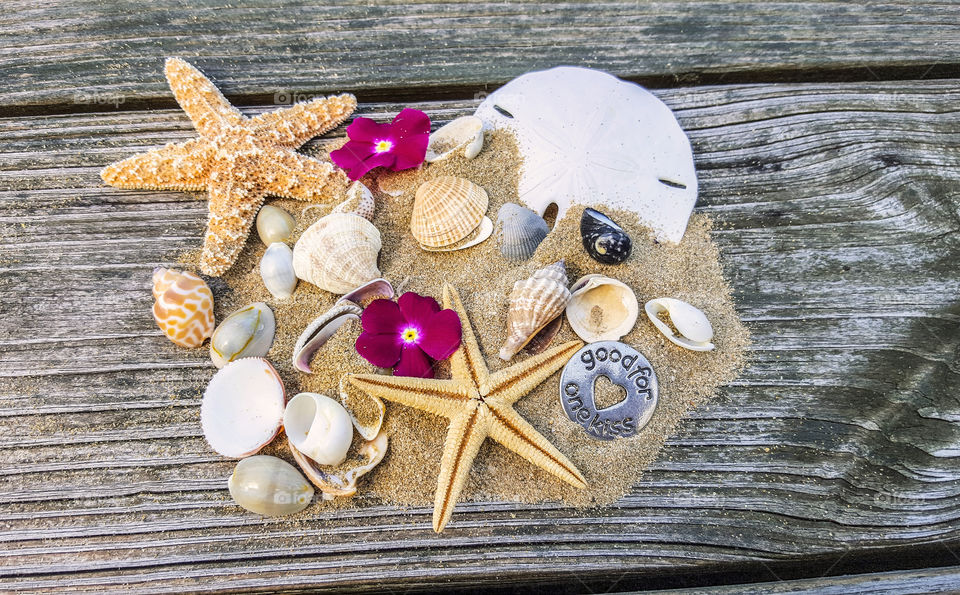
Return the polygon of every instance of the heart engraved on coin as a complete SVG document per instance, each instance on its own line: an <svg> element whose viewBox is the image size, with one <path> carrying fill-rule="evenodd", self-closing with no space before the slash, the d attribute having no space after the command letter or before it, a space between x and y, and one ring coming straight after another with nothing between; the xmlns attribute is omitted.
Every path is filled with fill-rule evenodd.
<svg viewBox="0 0 960 595"><path fill-rule="evenodd" d="M614 340L588 344L577 352L565 366L561 375L560 390L561 403L569 418L583 427L591 437L602 440L633 436L648 423L654 412L658 399L658 383L651 364L641 353L626 344ZM602 376L625 389L627 398L609 407L597 410L595 388L596 380Z"/></svg>

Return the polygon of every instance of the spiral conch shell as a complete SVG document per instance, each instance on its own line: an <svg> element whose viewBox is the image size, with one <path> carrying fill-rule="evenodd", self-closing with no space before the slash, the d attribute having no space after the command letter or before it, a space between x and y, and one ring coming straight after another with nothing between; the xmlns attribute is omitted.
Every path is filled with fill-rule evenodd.
<svg viewBox="0 0 960 595"><path fill-rule="evenodd" d="M159 267L153 271L153 295L156 300L153 307L153 315L159 327L171 341L178 345L189 348L197 347L212 334L214 327L213 300L212 292L204 281L198 276L192 273Z"/></svg>
<svg viewBox="0 0 960 595"><path fill-rule="evenodd" d="M499 354L500 359L509 360L518 352L545 327L563 313L571 296L571 292L567 288L567 279L564 261L562 260L536 271L530 278L515 283L510 295L510 304L507 320L507 338Z"/></svg>
<svg viewBox="0 0 960 595"><path fill-rule="evenodd" d="M382 276L376 264L382 246L380 232L370 221L355 213L331 213L310 226L297 241L293 251L293 266L297 277L332 293L344 294L363 284Z"/></svg>

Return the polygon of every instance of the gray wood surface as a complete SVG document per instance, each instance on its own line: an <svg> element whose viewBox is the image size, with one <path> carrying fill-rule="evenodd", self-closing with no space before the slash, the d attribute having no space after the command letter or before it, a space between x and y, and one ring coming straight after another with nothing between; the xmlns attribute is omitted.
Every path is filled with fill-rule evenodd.
<svg viewBox="0 0 960 595"><path fill-rule="evenodd" d="M771 581L785 564L820 574L859 556L892 558L911 552L933 559L960 553L960 406L956 390L960 376L960 80L869 83L731 85L658 90L692 138L701 182L699 209L717 219L715 235L743 317L755 335L749 368L716 402L692 415L655 465L618 506L578 513L555 505L464 504L443 536L432 534L429 509L376 508L322 512L314 522L263 521L232 506L224 484L233 466L207 449L198 426L199 397L211 372L204 354L170 350L151 319L148 276L153 267L200 243L206 204L185 193L121 191L101 186L98 169L117 158L193 134L187 118L175 109L0 118L0 579L3 587L137 591L294 588L384 590L467 585L496 587L561 581L567 591L644 584L647 577L749 570ZM475 100L417 103L439 123L472 110ZM384 118L401 104L363 104L357 114Z"/></svg>
<svg viewBox="0 0 960 595"><path fill-rule="evenodd" d="M26 107L64 112L157 104L173 106L160 70L163 58L172 55L188 58L219 83L226 94L249 104L317 92L360 91L367 98L395 100L400 96L423 100L491 88L529 70L565 64L599 67L619 75L662 85L674 82L768 80L775 78L846 76L870 81L893 76L915 79L960 72L960 30L954 1L889 0L885 2L796 1L678 2L437 2L418 0L377 3L355 0L322 7L310 2L275 3L262 0L175 2L112 0L106 2L6 0L0 22L0 114Z"/></svg>

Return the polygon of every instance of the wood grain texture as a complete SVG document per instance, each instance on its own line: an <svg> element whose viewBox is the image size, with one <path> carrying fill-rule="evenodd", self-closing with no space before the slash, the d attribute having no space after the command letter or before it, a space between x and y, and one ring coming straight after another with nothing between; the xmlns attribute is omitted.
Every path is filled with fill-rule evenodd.
<svg viewBox="0 0 960 595"><path fill-rule="evenodd" d="M566 64L600 67L620 76L638 79L695 81L701 77L722 81L724 76L747 72L760 77L837 70L871 81L892 67L912 78L960 71L960 33L955 2L945 1L836 2L832 0L716 2L439 2L416 0L375 4L356 0L323 7L310 2L289 2L284 9L264 0L173 3L123 0L99 3L71 0L38 4L29 0L9 0L0 21L0 111L29 106L60 110L102 110L110 106L155 101L172 106L161 68L164 56L189 58L236 101L289 101L290 96L347 91L383 98L414 88L413 98L454 89L462 98L534 69Z"/></svg>
<svg viewBox="0 0 960 595"><path fill-rule="evenodd" d="M150 317L149 275L153 267L199 245L206 205L192 194L126 191L102 187L97 172L105 163L194 133L183 112L168 110L0 119L0 579L3 587L38 590L67 585L80 590L136 592L297 588L372 590L557 583L569 591L624 585L648 577L801 564L826 568L858 551L877 556L906 551L960 552L960 410L956 390L960 380L960 80L938 82L717 86L657 91L692 137L701 183L699 210L715 217L717 240L744 319L755 334L749 369L710 406L694 413L635 489L615 507L578 512L555 505L521 506L505 503L464 503L444 535L432 534L430 508L325 510L309 521L262 520L232 505L224 483L233 466L208 449L198 426L200 394L213 371L204 353L179 351L164 339ZM438 124L472 110L476 101L419 103ZM402 106L366 103L357 114L384 119Z"/></svg>

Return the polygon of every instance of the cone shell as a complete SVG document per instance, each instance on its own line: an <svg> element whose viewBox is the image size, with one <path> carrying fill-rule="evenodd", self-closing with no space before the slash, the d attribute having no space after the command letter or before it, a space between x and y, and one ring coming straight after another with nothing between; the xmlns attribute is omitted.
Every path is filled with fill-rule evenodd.
<svg viewBox="0 0 960 595"><path fill-rule="evenodd" d="M197 347L212 334L214 327L213 300L212 292L204 281L196 274L159 267L153 272L153 295L156 300L153 307L153 315L159 327L171 341L181 346L189 348Z"/></svg>
<svg viewBox="0 0 960 595"><path fill-rule="evenodd" d="M411 219L411 232L420 244L427 248L440 248L460 241L472 233L480 224L488 207L488 196L483 188L464 178L445 176L425 182L417 189Z"/></svg>
<svg viewBox="0 0 960 595"><path fill-rule="evenodd" d="M510 295L510 304L507 320L507 338L499 354L501 359L508 360L518 352L545 327L563 313L571 296L571 292L567 288L567 279L565 266L563 260L536 271L529 279L516 282Z"/></svg>
<svg viewBox="0 0 960 595"><path fill-rule="evenodd" d="M382 245L379 231L369 220L352 213L333 213L322 218L308 228L296 243L293 253L293 266L297 277L333 293L344 294L368 282L381 276L376 262Z"/></svg>

